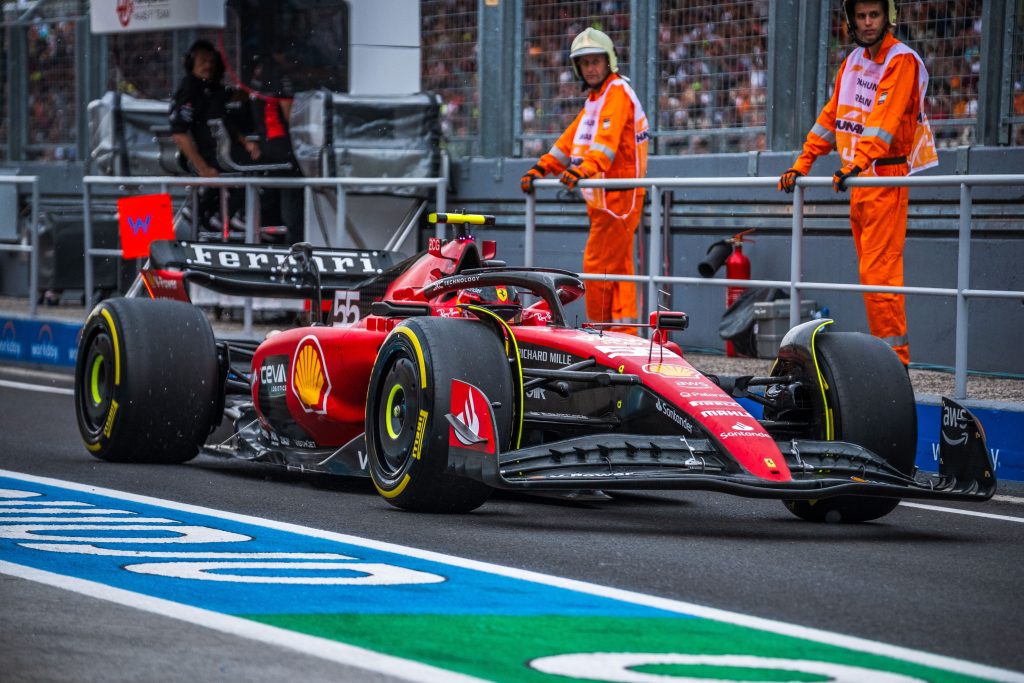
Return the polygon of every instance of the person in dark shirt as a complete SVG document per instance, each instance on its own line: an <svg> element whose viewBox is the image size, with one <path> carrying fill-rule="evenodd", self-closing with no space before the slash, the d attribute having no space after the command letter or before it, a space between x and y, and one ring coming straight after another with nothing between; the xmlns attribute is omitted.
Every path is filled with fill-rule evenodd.
<svg viewBox="0 0 1024 683"><path fill-rule="evenodd" d="M217 177L222 170L217 163L215 142L207 122L212 119L221 119L228 123L228 106L229 94L222 83L225 67L220 54L208 40L198 40L189 48L184 60L186 73L173 97L170 113L171 132L177 146L196 173L203 177ZM229 133L256 160L260 155L259 145L254 141L248 140L239 132L229 126Z"/></svg>
<svg viewBox="0 0 1024 683"><path fill-rule="evenodd" d="M228 113L229 93L222 84L225 67L221 55L208 40L196 40L184 57L185 75L173 97L169 115L173 140L191 169L201 177L218 177L223 170L217 161L215 140L207 122L213 119L223 120L234 142L242 146L254 161L260 158L261 151L257 142L248 139L230 123ZM204 224L217 210L219 191L207 189L200 192L200 214ZM242 202L238 192L231 192L231 209L239 208Z"/></svg>
<svg viewBox="0 0 1024 683"><path fill-rule="evenodd" d="M289 72L286 55L282 50L275 50L268 58L260 58L255 64L250 82L254 124L261 137L261 162L271 164L291 164L290 170L275 172L270 175L285 177L301 177L293 152L289 130L289 124L294 94L294 88ZM304 221L303 194L301 189L267 189L262 192L262 212L265 220L278 221L287 228L287 240L291 244L304 240Z"/></svg>

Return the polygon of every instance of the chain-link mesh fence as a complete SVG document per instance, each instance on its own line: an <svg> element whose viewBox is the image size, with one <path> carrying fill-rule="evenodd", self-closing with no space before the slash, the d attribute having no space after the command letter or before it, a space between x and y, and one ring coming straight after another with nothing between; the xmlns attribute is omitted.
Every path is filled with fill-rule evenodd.
<svg viewBox="0 0 1024 683"><path fill-rule="evenodd" d="M25 31L27 51L27 134L26 157L31 160L48 160L69 161L77 159L77 108L75 62L76 38L76 23L88 20L78 12L78 3L69 2L43 6L47 11L30 24L16 29Z"/></svg>
<svg viewBox="0 0 1024 683"><path fill-rule="evenodd" d="M150 99L168 99L175 85L176 77L180 77L180 67L173 63L172 37L170 32L154 33L147 32L112 35L108 37L108 70L106 86L107 90L118 90L136 97Z"/></svg>
<svg viewBox="0 0 1024 683"><path fill-rule="evenodd" d="M931 122L938 147L951 147L973 143L976 129L981 62L982 0L920 0L899 3L895 35L920 55L929 73L929 86L925 111ZM842 61L855 46L850 36L843 13L841 0L834 0L829 4L832 15L832 47L829 51L829 93L834 86L834 77Z"/></svg>
<svg viewBox="0 0 1024 683"><path fill-rule="evenodd" d="M242 50L240 36L241 30L238 13L230 4L225 9L225 29L202 29L197 32L197 39L207 40L221 52L227 71L224 76L224 85L233 86L239 82L245 69L246 63ZM175 87L184 73L181 66L176 67L172 81Z"/></svg>
<svg viewBox="0 0 1024 683"><path fill-rule="evenodd" d="M421 83L423 90L438 93L442 100L442 129L450 151L459 156L478 152L479 115L477 53L478 17L477 0L422 0L421 5L421 36L422 54Z"/></svg>
<svg viewBox="0 0 1024 683"><path fill-rule="evenodd" d="M583 104L584 94L580 79L576 77L569 59L569 50L572 40L587 27L594 27L608 34L615 45L621 73L629 75L629 2L614 0L579 0L569 1L547 0L525 0L524 7L522 86L522 123L523 155L530 157L545 152L561 132L571 123Z"/></svg>
<svg viewBox="0 0 1024 683"><path fill-rule="evenodd" d="M202 29L197 32L197 38L208 40L223 53L226 64L225 85L251 87L257 65L272 62L275 54L281 55L279 64L274 67L286 73L295 91L325 88L341 92L347 91L347 58L338 57L346 51L348 17L334 0L309 0L300 7L278 6L270 16L261 14L261 4L226 5L226 25L224 29ZM174 59L170 33L147 32L142 34L111 35L108 40L108 89L120 85L122 92L151 99L169 99L184 74L180 61ZM243 32L243 24L252 29Z"/></svg>
<svg viewBox="0 0 1024 683"><path fill-rule="evenodd" d="M1024 145L1024 0L1018 0L1015 14L1013 38L1011 53L1010 86L1010 102L1008 110L1011 117L1010 130L1010 143L1014 145Z"/></svg>
<svg viewBox="0 0 1024 683"><path fill-rule="evenodd" d="M143 99L169 100L185 72L180 61L175 59L171 32L147 32L140 33L111 34L107 38L107 70L105 87L109 90L116 90ZM204 29L198 33L198 37L208 40L215 46L223 46L225 57L230 64L233 73L237 72L240 56L238 33L239 25L237 14L229 8L227 12L227 26L224 30ZM225 79L230 82L230 76Z"/></svg>
<svg viewBox="0 0 1024 683"><path fill-rule="evenodd" d="M8 133L9 127L9 105L10 95L8 79L8 66L10 38L8 25L0 26L0 161L5 161L9 159Z"/></svg>
<svg viewBox="0 0 1024 683"><path fill-rule="evenodd" d="M744 0L731 2L670 0L660 5L658 30L658 93L657 152L661 154L746 151L764 148L766 123L768 0Z"/></svg>
<svg viewBox="0 0 1024 683"><path fill-rule="evenodd" d="M764 148L767 99L767 45L769 0L660 0L657 11L656 56L657 117L652 117L653 154L744 151ZM12 108L18 106L25 159L75 159L77 146L76 55L77 23L87 20L84 0L49 0L44 3L5 3L0 45L0 159L10 158ZM567 57L572 38L589 25L609 33L616 46L624 75L629 75L630 0L522 0L521 63L508 66L521 70L521 142L523 156L534 156L546 150L581 107L584 93ZM919 52L931 74L927 107L940 147L974 143L979 103L983 0L921 0L900 3L897 36ZM478 0L424 0L421 4L422 88L440 93L444 101L443 126L450 148L457 154L479 153ZM149 98L168 99L182 74L167 33L109 36L107 86ZM346 52L348 23L332 0L308 0L288 23L274 16L273 35L316 35L322 44L288 38L295 51L288 58L308 61L308 49L334 55ZM1015 0L1008 53L991 57L1010 61L999 91L1001 125L1010 127L1010 144L1024 145L1024 0ZM244 83L254 54L267 50L266 36L256 37L239 29L247 20L238 11L252 3L228 3L228 29L198 33L223 46L229 61ZM837 67L852 46L838 0L829 0L827 90L832 88ZM309 73L312 84L345 91L347 68L334 64ZM13 73L9 65L10 51L25 43L24 73ZM11 96L11 78L24 79L24 98L16 102ZM508 92L509 107L517 97Z"/></svg>

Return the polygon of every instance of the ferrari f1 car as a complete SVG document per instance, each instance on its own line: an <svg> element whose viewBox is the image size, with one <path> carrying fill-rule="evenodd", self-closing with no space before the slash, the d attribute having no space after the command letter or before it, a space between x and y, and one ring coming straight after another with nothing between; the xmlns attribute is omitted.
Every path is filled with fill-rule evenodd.
<svg viewBox="0 0 1024 683"><path fill-rule="evenodd" d="M967 409L945 400L938 474L915 471L916 406L909 379L897 357L882 341L864 334L833 331L832 320L813 320L790 330L767 377L718 377L702 374L683 358L666 336L688 326L684 312L651 314L650 340L567 321L564 306L585 293L578 275L560 270L509 267L495 259L495 242L474 240L467 226L494 221L489 216L442 214L434 220L455 224L454 240L431 239L427 251L405 260L390 252L181 242L155 242L136 295L100 302L83 328L75 376L76 419L87 450L100 459L122 462L185 462L199 453L272 463L303 471L369 476L380 495L400 509L429 512L468 512L483 504L494 489L528 491L701 489L783 501L796 516L813 521L867 521L887 515L902 498L985 501L997 486L982 428ZM205 312L187 302L190 282L227 294L292 297L310 300L310 323L253 340L215 337ZM761 404L764 416L756 420L737 398Z"/></svg>

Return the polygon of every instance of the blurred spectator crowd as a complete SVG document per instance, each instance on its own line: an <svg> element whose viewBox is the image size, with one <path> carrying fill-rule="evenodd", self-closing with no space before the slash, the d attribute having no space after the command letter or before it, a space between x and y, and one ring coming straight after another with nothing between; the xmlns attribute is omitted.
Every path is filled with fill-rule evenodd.
<svg viewBox="0 0 1024 683"><path fill-rule="evenodd" d="M51 22L36 22L28 26L27 33L28 154L32 159L72 161L76 158L77 147L75 72L75 24L72 20Z"/></svg>
<svg viewBox="0 0 1024 683"><path fill-rule="evenodd" d="M764 149L767 101L768 15L770 0L660 0L657 15L657 119L651 121L660 154ZM629 0L523 0L522 63L519 75L521 103L519 123L524 157L543 152L579 109L583 92L569 62L567 49L573 37L589 25L607 32L616 44L623 73L629 76ZM897 35L920 53L931 75L927 109L940 147L973 144L981 73L982 0L918 0L900 3ZM63 16L4 26L4 57L14 29L26 31L28 155L32 159L74 160L77 147L75 64L76 22L71 11ZM478 0L421 0L422 88L442 95L444 134L457 150L470 154L479 132ZM109 87L150 98L167 98L179 74L171 60L169 35L113 37L108 43ZM1011 53L1012 91L1004 107L1008 114L1024 118L1024 17L1017 16ZM828 0L829 42L826 84L830 89L838 65L852 47L837 0ZM225 49L245 71L250 66L230 17ZM343 89L343 68L307 74ZM13 102L0 101L1 127L6 127ZM1013 144L1024 144L1024 123L1013 124ZM323 23L321 6L300 18ZM1018 0L1017 15L1024 13L1024 0ZM5 67L0 80L10 77Z"/></svg>
<svg viewBox="0 0 1024 683"><path fill-rule="evenodd" d="M658 10L657 81L658 116L651 124L659 140L658 154L716 151L744 151L764 149L767 99L768 15L770 0L662 0ZM629 4L627 0L524 0L522 34L521 128L524 157L541 153L579 110L582 92L568 59L568 47L573 37L588 25L607 32L617 45L624 74L629 74ZM921 0L900 3L897 36L919 51L932 77L927 108L940 146L972 144L978 108L982 0ZM451 139L472 138L477 132L476 71L477 0L427 0L421 4L423 32L423 87L441 93L447 104L445 131ZM837 68L852 46L838 0L829 0L829 58L826 81L830 89ZM1024 117L1024 40L1021 26L1016 27L1012 70L1015 80L1011 113ZM1017 124L1014 143L1024 142L1024 125Z"/></svg>

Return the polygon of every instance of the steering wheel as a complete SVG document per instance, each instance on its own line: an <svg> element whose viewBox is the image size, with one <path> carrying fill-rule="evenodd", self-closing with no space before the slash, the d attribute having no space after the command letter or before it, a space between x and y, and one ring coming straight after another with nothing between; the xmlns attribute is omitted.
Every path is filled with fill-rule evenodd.
<svg viewBox="0 0 1024 683"><path fill-rule="evenodd" d="M438 280L424 287L421 293L428 301L445 293L473 287L500 286L512 286L521 288L543 299L547 304L552 316L552 323L564 327L566 322L563 304L568 304L582 296L585 291L584 283L575 273L554 269L530 268L509 268L503 267L471 269Z"/></svg>

